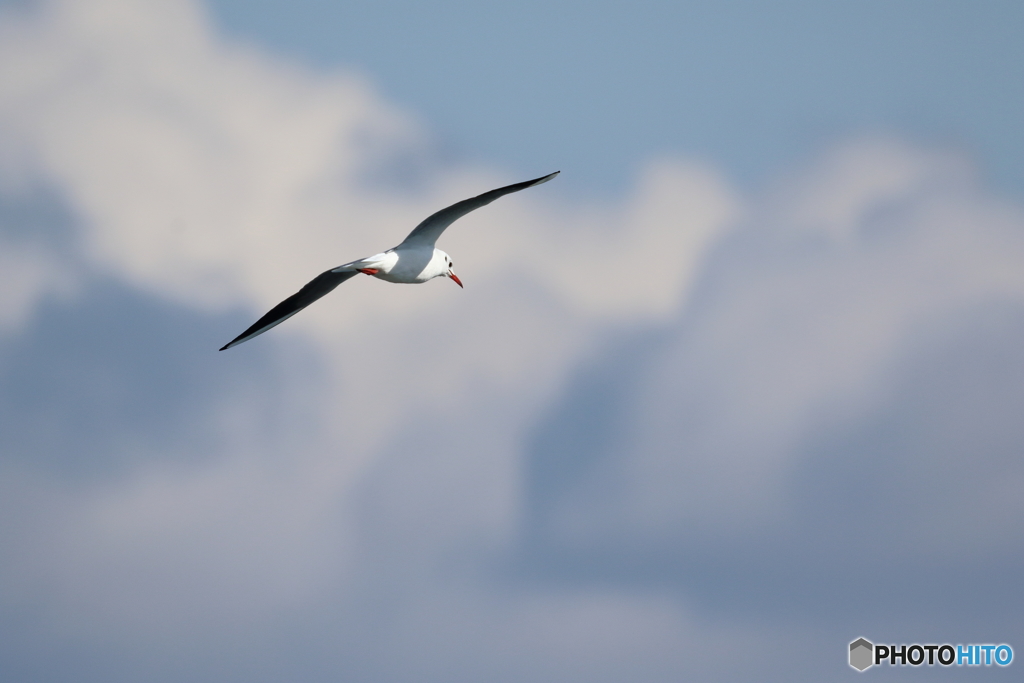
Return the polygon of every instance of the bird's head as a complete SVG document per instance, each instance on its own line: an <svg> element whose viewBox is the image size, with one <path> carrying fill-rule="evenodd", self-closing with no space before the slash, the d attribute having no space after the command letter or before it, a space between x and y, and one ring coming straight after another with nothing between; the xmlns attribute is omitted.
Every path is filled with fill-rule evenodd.
<svg viewBox="0 0 1024 683"><path fill-rule="evenodd" d="M440 250L437 250L443 259L445 271L442 273L451 279L462 288L463 286L460 280L453 271L452 266L453 268L452 260L448 254Z"/></svg>

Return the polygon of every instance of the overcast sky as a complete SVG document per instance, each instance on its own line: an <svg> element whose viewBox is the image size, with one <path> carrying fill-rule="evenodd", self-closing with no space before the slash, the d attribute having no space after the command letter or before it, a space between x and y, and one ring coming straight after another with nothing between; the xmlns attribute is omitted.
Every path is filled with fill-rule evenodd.
<svg viewBox="0 0 1024 683"><path fill-rule="evenodd" d="M1007 643L1024 653L1024 420L1024 42L1024 6L1011 2L709 3L340 3L312 0L21 0L0 2L0 671L5 681L788 681L851 680L847 643ZM215 350L320 271L394 245L426 214L482 191L560 170L559 178L465 216L441 238L467 288L436 281L412 288L359 277L270 333L221 354ZM951 668L931 675L1011 681L1020 663L1005 668ZM883 668L862 674L895 681L928 672Z"/></svg>

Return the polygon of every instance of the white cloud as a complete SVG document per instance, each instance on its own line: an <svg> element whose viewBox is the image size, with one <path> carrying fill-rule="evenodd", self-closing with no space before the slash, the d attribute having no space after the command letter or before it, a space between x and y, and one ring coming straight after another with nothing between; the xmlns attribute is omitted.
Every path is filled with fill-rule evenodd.
<svg viewBox="0 0 1024 683"><path fill-rule="evenodd" d="M35 237L0 253L0 320L5 341L34 333L32 314L61 271L87 291L93 278L112 281L204 333L229 323L218 337L140 389L86 353L75 359L89 388L131 387L128 399L158 414L173 373L211 375L208 382L183 382L172 401L195 408L172 421L175 438L146 435L130 413L111 415L103 446L127 454L128 466L80 481L34 469L35 452L5 460L2 495L4 525L0 601L32 611L37 641L95 649L109 661L136 649L162 662L185 646L208 661L221 651L242 669L252 658L286 670L293 657L307 671L358 671L362 680L419 677L472 680L501 669L509 680L677 680L683 673L749 679L782 636L806 635L802 627L711 618L683 581L615 580L579 585L525 576L531 436L580 365L622 362L601 352L607 332L658 327L667 339L643 372L605 389L623 397L611 455L555 499L552 537L569 549L631 556L638 549L699 554L707 536L736 541L801 517L806 492L793 483L809 438L872 414L899 388L888 380L958 312L993 301L1019 304L1024 291L1021 212L981 193L960 159L878 140L856 141L746 202L710 168L669 158L649 165L628 197L591 207L559 201L558 181L502 200L460 221L442 239L468 288L439 283L403 288L360 277L266 336L221 355L213 350L239 331L232 309L258 315L327 267L391 246L434 209L515 179L495 169L431 163L428 137L412 117L383 100L366 79L352 73L314 74L218 37L195 2L67 1L0 17L0 193L21 198L40 188L57 193L71 215L72 244L64 252ZM430 169L412 191L381 182L382 168L412 159ZM133 367L163 367L178 338L156 338L140 352L133 336ZM1004 489L982 518L1014 514L1019 468L1002 469ZM144 341L167 328L132 319ZM991 490L982 476L968 502Z"/></svg>
<svg viewBox="0 0 1024 683"><path fill-rule="evenodd" d="M462 220L443 239L468 287L465 292L436 283L412 289L359 279L268 336L216 359L231 368L260 352L285 372L297 369L289 355L312 353L315 372L255 390L257 396L285 390L289 395L249 401L238 389L194 397L221 446L197 462L186 450L188 440L160 445L116 426L105 443L135 463L111 477L59 485L32 470L40 454L22 453L7 467L8 506L33 520L32 539L7 530L4 601L33 604L46 631L78 643L191 642L197 620L213 625L206 634L259 632L274 613L308 609L323 600L346 600L364 590L356 577L382 570L367 558L424 563L412 571L429 594L444 553L479 543L488 554L511 543L519 515L521 438L599 329L616 321L643 322L669 318L686 295L701 253L736 211L736 200L715 172L668 160L653 165L623 206L581 207L558 203L557 184L514 196ZM426 215L450 203L518 178L482 168L436 166L414 194L374 181L381 165L423 155L426 137L410 117L382 100L364 78L348 73L315 75L218 38L194 2L50 2L2 17L0 48L0 147L5 155L0 191L19 198L41 189L58 194L71 216L73 266L87 283L97 276L203 314L243 305L256 316L327 267L392 246ZM46 248L33 246L41 258L18 257L19 269L4 274L20 285L1 294L10 339L31 328L29 310L47 291ZM359 538L365 508L358 494L368 470L397 496L387 539ZM149 364L160 364L167 342L154 339ZM267 405L280 409L302 402L267 425ZM231 326L210 343L209 352L239 330ZM395 463L423 476L411 480L388 466ZM154 461L146 454L154 448L170 451Z"/></svg>
<svg viewBox="0 0 1024 683"><path fill-rule="evenodd" d="M852 505L860 516L902 531L888 538L896 555L921 559L921 553L1016 552L1024 538L1004 525L1024 512L1007 491L1024 491L1024 469L1004 458L1021 436L1008 413L1023 407L1013 382L976 365L983 348L1007 378L1023 369L1011 349L1021 333L1014 316L1024 305L1024 212L980 191L967 169L954 158L876 140L859 140L837 149L801 173L792 175L750 208L746 224L718 246L695 295L698 302L671 337L623 387L621 449L592 469L549 521L566 543L638 545L657 553L681 540L727 544L786 536L825 512L806 508L808 493L796 485L809 466L825 478L859 470L873 482ZM895 451L891 435L860 433L881 429L897 430L903 440ZM899 472L900 486L878 490L890 472ZM845 485L829 481L836 493L845 496ZM881 451L895 458L884 464L876 459ZM991 530L972 535L967 528Z"/></svg>
<svg viewBox="0 0 1024 683"><path fill-rule="evenodd" d="M381 100L362 79L345 73L322 78L279 64L250 50L220 42L210 32L199 9L189 3L54 3L31 17L6 22L4 48L3 145L19 149L21 184L42 183L59 187L84 225L86 254L93 266L188 305L219 308L242 301L257 315L327 267L391 246L422 218L442 206L511 179L480 169L438 169L427 190L414 197L365 185L364 173L378 164L382 149L422 147L422 134L409 118ZM498 283L527 277L565 309L538 323L558 333L547 338L513 337L490 353L487 372L522 378L523 365L509 362L526 353L532 366L563 348L556 336L571 338L585 321L625 315L667 316L685 291L696 255L733 212L729 191L711 172L669 164L655 165L626 209L604 207L613 218L570 207L555 209L550 195L520 195L485 213L468 217L443 240L473 293ZM417 367L347 363L353 357L364 358L389 335L400 341L408 324L464 327L449 316L467 307L467 298L433 290L409 292L359 283L347 285L342 316L335 301L288 322L291 328L314 331L337 352L349 384L364 387L363 403L378 383L392 384L389 367L408 379ZM452 356L464 358L501 339L460 344L448 338ZM395 358L418 350L388 346Z"/></svg>

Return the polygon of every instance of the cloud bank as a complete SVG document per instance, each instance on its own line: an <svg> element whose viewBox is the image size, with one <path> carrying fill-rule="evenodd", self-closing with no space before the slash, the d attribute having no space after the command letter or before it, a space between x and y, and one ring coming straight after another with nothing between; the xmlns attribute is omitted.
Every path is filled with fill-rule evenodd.
<svg viewBox="0 0 1024 683"><path fill-rule="evenodd" d="M711 167L674 158L649 163L629 196L590 206L560 200L556 182L503 200L460 221L442 240L468 288L391 286L359 278L267 335L221 355L214 350L318 271L396 244L422 217L454 201L516 179L499 170L437 160L428 132L353 73L316 74L216 36L198 3L95 0L43 3L0 15L0 524L0 661L13 680L555 680L603 681L761 678L780 641L820 648L785 670L787 681L842 676L845 644L855 637L1014 643L1020 639L1021 502L1024 393L1024 214L986 192L964 159L888 140L857 139L835 148L756 195L742 197ZM983 595L961 593L965 585L989 586Z"/></svg>

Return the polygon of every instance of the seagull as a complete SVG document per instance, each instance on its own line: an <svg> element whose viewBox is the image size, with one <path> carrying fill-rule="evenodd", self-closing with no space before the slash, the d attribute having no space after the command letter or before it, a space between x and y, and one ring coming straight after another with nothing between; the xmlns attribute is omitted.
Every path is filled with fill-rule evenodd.
<svg viewBox="0 0 1024 683"><path fill-rule="evenodd" d="M225 350L256 337L288 319L333 290L342 283L361 273L394 283L419 284L440 276L448 277L462 288L461 280L455 275L451 258L447 253L435 247L435 243L446 228L459 218L505 195L544 183L559 175L557 171L543 177L502 187L456 203L431 215L414 228L401 244L382 253L345 264L321 273L294 294L277 305L237 337L220 349Z"/></svg>

